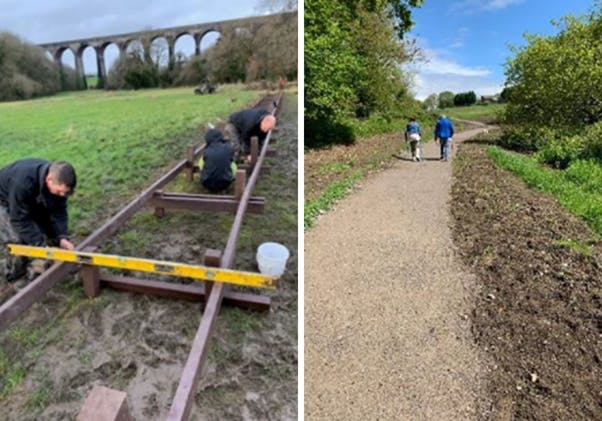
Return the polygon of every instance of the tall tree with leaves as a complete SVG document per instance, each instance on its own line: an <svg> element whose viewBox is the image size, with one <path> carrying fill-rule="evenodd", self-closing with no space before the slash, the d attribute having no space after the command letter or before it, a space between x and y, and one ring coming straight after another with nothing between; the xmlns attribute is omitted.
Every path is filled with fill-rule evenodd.
<svg viewBox="0 0 602 421"><path fill-rule="evenodd" d="M521 48L514 48L515 56L509 59L506 65L506 86L511 87L512 93L509 97L506 112L506 121L513 124L530 124L558 129L568 128L577 129L602 120L602 32L602 12L599 5L598 10L580 18L567 16L555 24L560 29L558 35L547 37L526 35L527 45Z"/></svg>
<svg viewBox="0 0 602 421"><path fill-rule="evenodd" d="M345 119L368 116L375 112L382 112L393 106L395 100L407 96L407 83L400 69L400 65L409 60L415 50L401 43L404 35L411 26L411 7L419 7L423 0L306 0L305 5L305 60L306 144L323 143L330 136L349 135L348 130L333 134L337 128L345 127Z"/></svg>

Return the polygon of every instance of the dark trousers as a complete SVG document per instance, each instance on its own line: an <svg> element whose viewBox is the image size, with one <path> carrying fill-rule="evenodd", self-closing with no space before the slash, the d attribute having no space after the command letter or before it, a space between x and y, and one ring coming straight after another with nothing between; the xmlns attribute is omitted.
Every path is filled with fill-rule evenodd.
<svg viewBox="0 0 602 421"><path fill-rule="evenodd" d="M11 243L20 244L26 244L20 238L12 226L7 208L0 206L0 276L4 277L9 282L13 282L28 274L29 258L22 256L17 256L11 255L8 251L7 244ZM47 246L58 247L60 239L52 239L45 237L45 242ZM39 225L43 233L50 231L46 225Z"/></svg>
<svg viewBox="0 0 602 421"><path fill-rule="evenodd" d="M0 270L1 274L7 281L11 282L15 281L25 275L27 271L28 260L26 257L9 255L7 244L12 243L22 243L22 242L10 223L8 209L0 205Z"/></svg>
<svg viewBox="0 0 602 421"><path fill-rule="evenodd" d="M245 144L241 138L240 132L238 130L232 123L227 123L224 129L225 137L230 140L231 145L235 148L235 157L239 158L241 154L247 156L250 152L250 146Z"/></svg>

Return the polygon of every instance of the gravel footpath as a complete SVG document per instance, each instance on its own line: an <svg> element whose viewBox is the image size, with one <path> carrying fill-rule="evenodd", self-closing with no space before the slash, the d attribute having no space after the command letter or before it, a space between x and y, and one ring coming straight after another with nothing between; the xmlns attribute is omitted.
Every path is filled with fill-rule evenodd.
<svg viewBox="0 0 602 421"><path fill-rule="evenodd" d="M469 321L476 289L475 280L462 265L455 253L450 230L450 213L451 163L438 161L438 145L430 141L425 147L426 162L417 163L402 159L388 169L368 178L357 191L341 202L334 210L320 217L316 225L305 234L304 368L305 420L458 420L477 419L480 411L479 392L482 388L482 360L471 336ZM483 129L476 129L455 135L454 143L472 136Z"/></svg>

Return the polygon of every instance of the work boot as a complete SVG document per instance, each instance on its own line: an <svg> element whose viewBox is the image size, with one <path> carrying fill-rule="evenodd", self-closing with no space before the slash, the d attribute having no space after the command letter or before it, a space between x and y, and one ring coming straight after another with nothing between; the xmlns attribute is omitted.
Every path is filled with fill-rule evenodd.
<svg viewBox="0 0 602 421"><path fill-rule="evenodd" d="M20 256L11 256L4 262L5 266L6 280L10 283L15 282L20 279L27 275L28 269L28 262L27 258Z"/></svg>
<svg viewBox="0 0 602 421"><path fill-rule="evenodd" d="M25 277L23 277L14 282L10 283L11 286L14 291L18 291L22 289L26 286L31 282L31 280Z"/></svg>
<svg viewBox="0 0 602 421"><path fill-rule="evenodd" d="M46 270L50 266L51 262L47 260L41 259L32 259L27 269L27 274L26 278L30 281L36 278Z"/></svg>

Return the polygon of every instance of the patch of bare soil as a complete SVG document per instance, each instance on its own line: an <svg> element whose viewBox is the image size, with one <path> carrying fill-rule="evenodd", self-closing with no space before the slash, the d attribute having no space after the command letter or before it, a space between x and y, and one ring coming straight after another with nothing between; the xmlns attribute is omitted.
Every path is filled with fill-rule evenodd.
<svg viewBox="0 0 602 421"><path fill-rule="evenodd" d="M119 292L103 288L100 297L91 300L84 297L79 281L73 278L52 289L43 300L28 310L20 321L11 325L12 331L0 333L0 345L11 365L22 367L26 377L9 396L0 401L0 420L61 420L74 419L89 391L97 384L127 392L129 409L135 420L160 420L166 418L202 315L202 304ZM297 172L297 95L287 94L279 118L275 157L268 157L264 165L270 167L270 173L260 176L253 195L266 197L265 213L261 215L246 215L240 235L233 269L257 271L255 253L258 246L265 241L281 242L290 250L291 256L275 291L250 291L268 295L273 299L270 312L259 313L223 306L210 345L210 351L194 399L190 420L259 419L296 419L297 415ZM210 213L170 212L163 219L156 219L150 209L137 214L104 248L103 252L198 264L207 248L224 249L234 215ZM194 184L188 184L183 176L164 190L202 192L196 175ZM36 344L32 346L14 332L35 332L39 333L30 336ZM141 278L157 278L150 274L139 274Z"/></svg>
<svg viewBox="0 0 602 421"><path fill-rule="evenodd" d="M532 190L511 174L496 167L487 156L485 147L474 144L464 144L456 159L452 206L454 240L466 263L477 276L482 285L472 317L473 335L491 363L487 374L488 392L492 398L491 418L502 420L585 420L602 419L602 257L599 239L591 233L584 222L561 208L552 198ZM592 254L581 251L561 244L579 244L592 246Z"/></svg>
<svg viewBox="0 0 602 421"><path fill-rule="evenodd" d="M388 134L359 139L350 145L334 145L326 148L309 150L304 155L304 179L305 201L315 199L321 195L329 185L342 180L354 172L363 169L374 169L389 166L394 162L390 159L394 155L398 155L403 147L402 134Z"/></svg>

